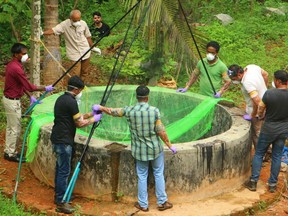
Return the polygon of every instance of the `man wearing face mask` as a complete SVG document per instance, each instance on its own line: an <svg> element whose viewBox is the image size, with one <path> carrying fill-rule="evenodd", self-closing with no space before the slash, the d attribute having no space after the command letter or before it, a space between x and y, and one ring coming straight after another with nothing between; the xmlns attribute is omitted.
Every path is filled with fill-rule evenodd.
<svg viewBox="0 0 288 216"><path fill-rule="evenodd" d="M256 65L251 64L246 66L244 69L240 66L236 64L232 64L229 68L227 72L228 75L234 84L241 84L241 89L245 99L246 103L246 114L242 117L246 120L251 121L252 125L252 136L254 147L255 148L257 143L263 121L256 118L257 110L263 96L267 89L268 79L268 73L260 67Z"/></svg>
<svg viewBox="0 0 288 216"><path fill-rule="evenodd" d="M55 152L56 156L55 183L55 197L56 211L68 214L70 214L75 210L71 205L67 203L63 203L62 200L68 185L68 179L70 175L71 169L72 154L73 150L74 139L76 132L76 128L84 127L99 121L103 115L99 114L94 114L93 112L87 113L82 115L79 111L77 103L77 99L80 99L81 93L84 87L84 82L77 76L72 76L68 81L67 91L56 100L54 108L54 124L52 130L51 136L51 140L53 148L53 152Z"/></svg>
<svg viewBox="0 0 288 216"><path fill-rule="evenodd" d="M20 43L15 43L11 49L12 56L12 60L7 64L5 72L5 81L3 97L3 103L5 111L7 121L6 130L6 137L4 153L4 159L9 161L18 162L20 161L20 156L17 152L17 147L19 143L19 139L21 131L21 114L22 116L21 103L20 99L25 93L30 99L31 104L36 102L38 100L30 94L30 92L37 91L44 91L51 92L54 88L52 85L48 86L37 86L29 82L25 73L23 67L22 63L26 62L29 58L27 53L28 49L24 44ZM23 158L23 162L25 162L25 158Z"/></svg>
<svg viewBox="0 0 288 216"><path fill-rule="evenodd" d="M203 60L206 68L216 92L216 95L212 88L206 72L201 60L198 62L196 67L194 71L193 71L189 80L186 84L185 88L180 88L175 91L185 93L196 80L200 77L200 84L199 82L200 89L199 93L208 96L213 96L216 98L220 98L223 93L227 90L231 82L231 81L227 75L227 66L218 58L218 53L220 49L220 45L215 41L210 41L206 46L206 52L207 52L206 56Z"/></svg>
<svg viewBox="0 0 288 216"><path fill-rule="evenodd" d="M49 35L53 34L58 35L63 35L65 40L66 54L67 58L71 61L69 66L71 66L84 55L87 51L93 44L91 38L91 34L86 22L81 19L81 12L78 10L72 10L70 14L70 18L63 21L51 29L44 31L42 35ZM79 62L71 69L70 74L79 76L84 81L88 81L89 77L88 76L90 64L90 51L82 58L83 59ZM91 50L101 54L101 50L95 47Z"/></svg>

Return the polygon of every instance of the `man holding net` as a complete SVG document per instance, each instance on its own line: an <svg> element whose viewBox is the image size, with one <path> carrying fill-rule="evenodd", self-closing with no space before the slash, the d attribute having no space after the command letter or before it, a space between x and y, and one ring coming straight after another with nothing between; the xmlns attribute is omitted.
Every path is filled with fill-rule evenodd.
<svg viewBox="0 0 288 216"><path fill-rule="evenodd" d="M96 122L100 121L102 116L101 114L95 114L91 112L82 115L79 111L77 99L80 99L83 90L85 86L83 81L76 75L71 77L68 81L68 85L67 90L64 94L57 98L54 108L54 124L52 130L51 138L50 138L53 145L53 151L56 155L55 182L55 202L57 206L56 211L61 213L70 214L74 212L74 208L69 204L62 201L63 197L68 186L68 179L70 175L74 139L76 132L76 127L79 128L87 126Z"/></svg>
<svg viewBox="0 0 288 216"><path fill-rule="evenodd" d="M231 81L227 75L227 67L221 60L218 56L219 51L220 47L219 43L215 41L210 41L206 46L206 57L198 62L196 68L192 73L189 80L186 84L185 88L179 88L175 91L184 93L199 79L200 94L217 98L220 98L223 93L227 90L231 82ZM215 88L216 94L215 94L211 85ZM210 76L211 83L208 81Z"/></svg>
<svg viewBox="0 0 288 216"><path fill-rule="evenodd" d="M148 204L147 182L148 176L149 163L151 163L155 180L155 187L158 207L158 210L162 211L173 207L172 203L168 202L167 194L165 190L164 167L164 152L163 146L160 140L161 139L172 152L174 154L176 153L176 149L170 142L165 130L165 128L161 121L159 109L148 104L149 88L145 86L139 86L136 90L136 95L138 102L135 106L127 106L123 108L109 108L98 105L92 105L93 112L96 113L100 111L115 117L126 117L129 125L131 136L131 152L136 161L136 170L138 178L138 202L135 202L134 206L138 209L146 212L149 211Z"/></svg>

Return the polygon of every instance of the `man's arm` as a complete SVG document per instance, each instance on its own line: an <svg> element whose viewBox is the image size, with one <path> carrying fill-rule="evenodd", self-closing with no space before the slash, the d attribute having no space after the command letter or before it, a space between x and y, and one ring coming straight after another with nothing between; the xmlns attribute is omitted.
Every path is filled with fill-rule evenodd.
<svg viewBox="0 0 288 216"><path fill-rule="evenodd" d="M269 83L268 77L269 73L268 75L268 72L267 72L261 68L261 73L263 78L267 88L268 86L268 81Z"/></svg>
<svg viewBox="0 0 288 216"><path fill-rule="evenodd" d="M260 101L261 103L261 98L259 96L257 91L253 91L249 93L250 96L253 102L253 110L251 114L251 117L256 117L257 112Z"/></svg>
<svg viewBox="0 0 288 216"><path fill-rule="evenodd" d="M91 113L87 113L83 115L80 113L77 114L73 116L74 121L77 128L79 128L87 126L94 123L95 122L99 121L101 118L102 117L97 118L96 115L94 118L92 111ZM97 114L100 115L102 114Z"/></svg>
<svg viewBox="0 0 288 216"><path fill-rule="evenodd" d="M50 35L54 34L54 32L52 28L50 29L49 29L43 32L43 35Z"/></svg>
<svg viewBox="0 0 288 216"><path fill-rule="evenodd" d="M90 48L93 44L93 42L91 38L92 37L87 37L87 41L88 41Z"/></svg>
<svg viewBox="0 0 288 216"><path fill-rule="evenodd" d="M265 105L263 101L261 101L258 106L257 115L256 115L259 119L263 119L265 116L266 105Z"/></svg>
<svg viewBox="0 0 288 216"><path fill-rule="evenodd" d="M155 123L156 127L155 125L155 130L157 134L169 149L174 152L172 147L173 147L170 141L166 132L165 128L160 119L158 119L158 121L157 119ZM175 152L176 154L176 150L175 148Z"/></svg>
<svg viewBox="0 0 288 216"><path fill-rule="evenodd" d="M124 110L121 108L110 108L99 105L99 110L109 115L116 117L122 117L124 114Z"/></svg>
<svg viewBox="0 0 288 216"><path fill-rule="evenodd" d="M219 91L221 95L226 91L227 91L227 90L229 87L231 83L231 80L224 80L224 84L220 90L221 91Z"/></svg>
<svg viewBox="0 0 288 216"><path fill-rule="evenodd" d="M186 84L185 88L188 89L191 87L198 78L200 73L199 74L199 69L197 68L195 68L192 73L189 80Z"/></svg>

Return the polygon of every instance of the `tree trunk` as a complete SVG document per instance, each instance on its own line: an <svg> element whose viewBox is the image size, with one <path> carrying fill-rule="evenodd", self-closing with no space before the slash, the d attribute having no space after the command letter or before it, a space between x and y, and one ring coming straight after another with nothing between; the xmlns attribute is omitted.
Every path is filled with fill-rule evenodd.
<svg viewBox="0 0 288 216"><path fill-rule="evenodd" d="M33 12L32 21L32 33L31 38L32 36L31 51L30 74L32 75L32 79L31 81L36 85L40 85L40 43L38 43L38 42L40 38L41 16L41 0L33 0L32 5L32 14Z"/></svg>
<svg viewBox="0 0 288 216"><path fill-rule="evenodd" d="M43 70L43 80L45 85L53 84L62 74L61 61L60 43L59 36L52 35L48 35L46 36L45 37L45 45L47 49L48 50L44 49ZM44 26L45 30L49 29L57 25L58 23L58 0L45 0L45 3L44 8L45 6ZM61 82L57 84L61 87ZM53 60L56 59L57 61Z"/></svg>

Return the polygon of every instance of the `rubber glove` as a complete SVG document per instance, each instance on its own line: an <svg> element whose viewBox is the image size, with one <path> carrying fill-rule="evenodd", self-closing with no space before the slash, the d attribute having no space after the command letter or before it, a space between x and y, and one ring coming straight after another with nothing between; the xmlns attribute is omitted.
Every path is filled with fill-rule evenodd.
<svg viewBox="0 0 288 216"><path fill-rule="evenodd" d="M37 102L37 100L34 96L30 96L30 106L36 102ZM38 104L41 104L42 102L43 101L38 101Z"/></svg>
<svg viewBox="0 0 288 216"><path fill-rule="evenodd" d="M216 92L218 93L214 94L214 98L220 98L221 97L221 93L220 92Z"/></svg>
<svg viewBox="0 0 288 216"><path fill-rule="evenodd" d="M45 87L45 91L50 92L54 90L54 87L51 85Z"/></svg>
<svg viewBox="0 0 288 216"><path fill-rule="evenodd" d="M95 52L100 55L101 55L101 49L97 47L94 47L90 50Z"/></svg>
<svg viewBox="0 0 288 216"><path fill-rule="evenodd" d="M100 109L100 105L96 104L95 103L92 107L92 109L93 115L101 113Z"/></svg>
<svg viewBox="0 0 288 216"><path fill-rule="evenodd" d="M252 118L249 114L245 114L244 116L243 114L243 118L248 121L251 121L252 119Z"/></svg>
<svg viewBox="0 0 288 216"><path fill-rule="evenodd" d="M175 91L177 92L181 92L184 93L189 89L185 88L179 88Z"/></svg>
<svg viewBox="0 0 288 216"><path fill-rule="evenodd" d="M171 148L170 146L170 149L174 155L175 154L177 153L176 147L172 146Z"/></svg>
<svg viewBox="0 0 288 216"><path fill-rule="evenodd" d="M101 120L102 116L102 114L94 114L93 117L94 117L94 121L97 122Z"/></svg>

